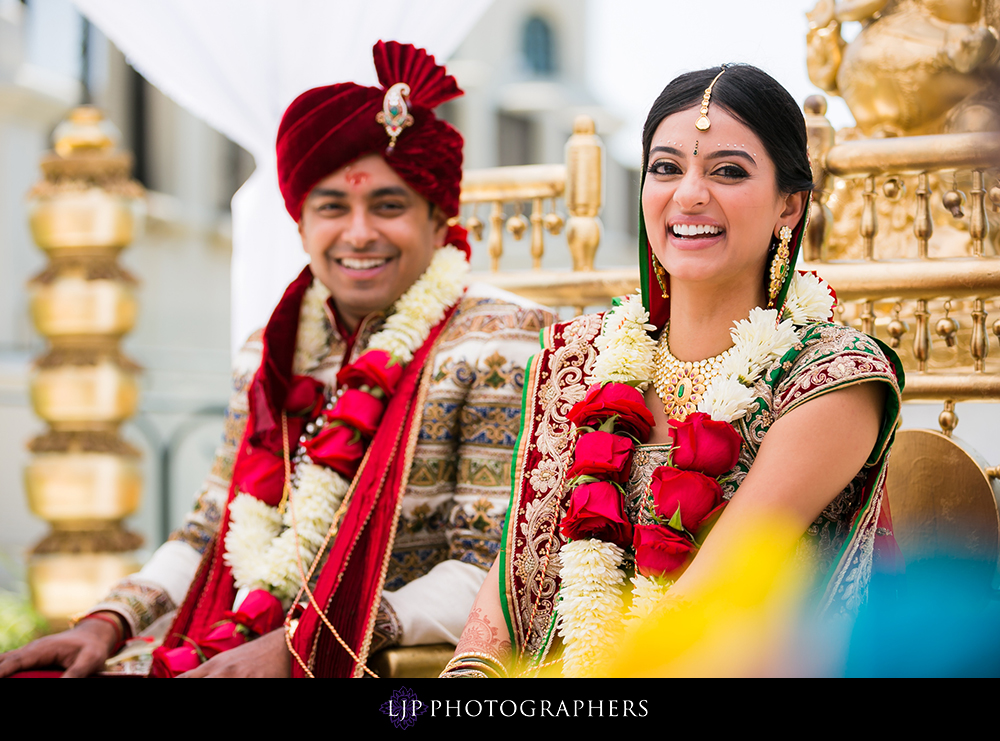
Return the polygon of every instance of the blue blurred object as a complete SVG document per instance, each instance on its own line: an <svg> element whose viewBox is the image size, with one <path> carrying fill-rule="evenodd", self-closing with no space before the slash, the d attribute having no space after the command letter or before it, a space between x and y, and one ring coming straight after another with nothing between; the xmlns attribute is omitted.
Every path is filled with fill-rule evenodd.
<svg viewBox="0 0 1000 741"><path fill-rule="evenodd" d="M851 677L1000 677L1000 595L990 584L996 565L956 559L938 558L908 563L902 587L894 597L874 599L861 611L853 632L848 652L845 675Z"/></svg>

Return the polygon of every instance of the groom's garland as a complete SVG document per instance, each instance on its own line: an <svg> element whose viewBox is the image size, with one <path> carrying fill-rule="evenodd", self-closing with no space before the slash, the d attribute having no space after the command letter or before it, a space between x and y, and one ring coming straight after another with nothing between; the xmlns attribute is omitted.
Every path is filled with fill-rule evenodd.
<svg viewBox="0 0 1000 741"><path fill-rule="evenodd" d="M674 581L670 578L688 563L700 537L726 504L718 479L736 465L742 440L730 423L744 416L756 397L753 388L765 370L798 342L794 327L831 318L835 299L828 285L812 273L795 273L780 318L777 310L755 308L730 331L734 344L724 361L721 373L709 384L695 412L682 422L671 420L673 444L668 464L656 468L641 504L646 524L632 525L623 510L623 488L629 480L635 443L647 442L653 422L642 395L653 375L656 343L648 333L654 330L639 295L629 296L607 313L596 346L599 354L594 367L594 380L584 400L572 407L568 418L580 430L567 483L573 494L561 530L570 541L561 548L561 585L556 608L563 645L563 672L569 676L583 676L601 663L622 632L625 551L634 552L635 570L631 585L631 604L624 624L635 624L651 612Z"/></svg>
<svg viewBox="0 0 1000 741"><path fill-rule="evenodd" d="M296 529L302 563L310 565L329 530L337 510L357 470L404 369L435 327L463 293L468 264L462 251L448 245L437 250L427 271L398 299L382 329L373 335L364 354L337 374L338 392L325 405L313 402L317 412L305 430L318 430L314 437L302 436L288 496L293 506L269 506L251 491L238 493L230 505L230 527L225 540L225 560L231 567L237 588L263 589L285 602L293 598L302 584L295 551ZM327 345L323 305L330 293L316 280L303 298L293 371L302 385L321 391L323 386L304 375L322 360ZM297 528L292 526L293 508Z"/></svg>
<svg viewBox="0 0 1000 741"><path fill-rule="evenodd" d="M302 585L303 572L314 560L329 531L406 365L462 294L469 266L464 253L452 245L437 249L427 271L395 303L382 329L373 335L364 354L337 374L337 394L328 399L324 385L306 374L317 367L327 351L329 338L324 306L331 293L316 279L302 296L291 381L282 416L281 440L258 446L238 461L233 475L237 494L229 505L230 519L223 560L231 567L235 584L241 591L236 606L197 643L185 637L186 645L171 649L161 646L153 651L152 676L171 677L193 669L214 656L277 628ZM289 438L299 443L293 460L289 460ZM269 449L274 443L287 454L284 461Z"/></svg>

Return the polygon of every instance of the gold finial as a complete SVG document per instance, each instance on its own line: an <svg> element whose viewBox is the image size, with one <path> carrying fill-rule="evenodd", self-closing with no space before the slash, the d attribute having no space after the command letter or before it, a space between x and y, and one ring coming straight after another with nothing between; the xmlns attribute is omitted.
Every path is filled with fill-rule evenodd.
<svg viewBox="0 0 1000 741"><path fill-rule="evenodd" d="M701 115L696 122L695 126L700 131L706 131L710 128L711 123L708 117L709 105L714 85L726 70L726 66L724 64L721 70L712 81L706 90L704 94L700 111Z"/></svg>
<svg viewBox="0 0 1000 741"><path fill-rule="evenodd" d="M101 111L93 106L81 106L72 110L67 118L57 126L53 134L55 152L62 158L68 158L80 154L107 152L114 148L120 136L113 124L105 119Z"/></svg>

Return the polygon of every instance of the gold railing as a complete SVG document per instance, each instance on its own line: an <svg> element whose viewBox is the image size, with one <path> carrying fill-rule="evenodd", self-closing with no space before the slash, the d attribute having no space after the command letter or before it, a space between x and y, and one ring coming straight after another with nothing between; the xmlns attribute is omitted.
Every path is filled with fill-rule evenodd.
<svg viewBox="0 0 1000 741"><path fill-rule="evenodd" d="M638 283L637 269L594 270L594 260L601 236L600 210L603 202L603 148L592 119L580 115L575 121L572 135L567 143L565 164L504 167L467 171L463 179L461 199L464 214L458 220L469 230L471 239L482 241L485 234L491 265L490 272L474 274L476 278L548 306L571 306L581 313L586 306L607 305L612 297L634 291ZM565 227L565 239L572 259L572 270L546 270L542 266L546 245L546 233L557 237ZM532 270L500 270L505 248L505 231L517 242L528 236ZM565 219L557 212L557 204L562 199L569 217Z"/></svg>
<svg viewBox="0 0 1000 741"><path fill-rule="evenodd" d="M841 303L841 319L885 341L898 350L908 372L904 400L942 400L950 410L956 400L1000 401L1000 366L988 361L991 332L1000 338L1000 319L988 325L989 313L1000 308L1000 260L989 237L988 202L994 211L1000 207L1000 182L995 183L1000 162L1000 133L964 133L863 140L833 145L833 130L825 116L826 100L815 95L806 102L806 115L816 188L811 209L813 217L804 247L807 269L814 269L835 288ZM859 254L833 257L829 254L830 209L826 205L835 189L860 188L860 214L856 220ZM913 203L905 222L912 221L912 235L905 255L879 256L880 198L897 203L910 185L913 189ZM934 198L939 190L951 234L964 238L965 244L947 256L931 256L935 229ZM948 434L951 415L942 415L942 427Z"/></svg>

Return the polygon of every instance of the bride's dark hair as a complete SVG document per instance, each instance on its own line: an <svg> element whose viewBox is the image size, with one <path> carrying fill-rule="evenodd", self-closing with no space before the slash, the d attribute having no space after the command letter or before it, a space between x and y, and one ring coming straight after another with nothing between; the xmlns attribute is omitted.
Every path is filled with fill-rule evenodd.
<svg viewBox="0 0 1000 741"><path fill-rule="evenodd" d="M803 113L788 92L768 74L753 66L744 64L730 64L713 87L710 109L721 107L752 130L762 142L776 169L777 184L780 192L787 194L813 190L812 174L806 148L807 140ZM674 113L699 106L705 91L723 67L715 67L680 75L667 85L652 105L643 130L643 168L647 165L652 138L661 121Z"/></svg>

